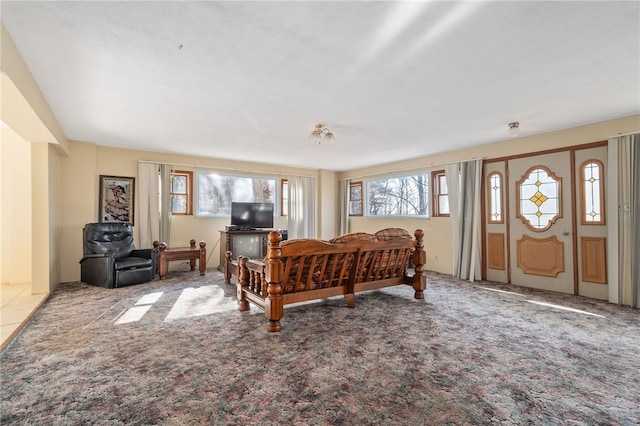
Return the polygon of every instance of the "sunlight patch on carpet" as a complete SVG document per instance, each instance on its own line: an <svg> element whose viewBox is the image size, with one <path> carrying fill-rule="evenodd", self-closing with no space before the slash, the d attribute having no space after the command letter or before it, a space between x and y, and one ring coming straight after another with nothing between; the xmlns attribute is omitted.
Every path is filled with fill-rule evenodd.
<svg viewBox="0 0 640 426"><path fill-rule="evenodd" d="M141 306L136 306L132 307L125 311L115 320L114 324L118 325L123 324L139 321L146 313L150 309L152 305L145 305Z"/></svg>
<svg viewBox="0 0 640 426"><path fill-rule="evenodd" d="M143 296L134 304L137 305L151 305L157 302L163 294L165 292L155 292Z"/></svg>
<svg viewBox="0 0 640 426"><path fill-rule="evenodd" d="M134 306L121 313L114 322L115 325L130 323L139 321L160 298L164 292L155 292L144 295L138 299Z"/></svg>
<svg viewBox="0 0 640 426"><path fill-rule="evenodd" d="M509 291L502 290L484 287L479 287L481 288L490 291L502 293L515 295L519 296L524 297L524 295L517 293Z"/></svg>
<svg viewBox="0 0 640 426"><path fill-rule="evenodd" d="M224 290L217 286L203 286L196 288L185 288L182 292L166 317L164 321L170 321L185 318L212 314L229 311L237 309L237 303L232 298L225 298Z"/></svg>
<svg viewBox="0 0 640 426"><path fill-rule="evenodd" d="M584 311L559 305L542 302L539 302L531 300L526 301L530 303L554 308L568 311L578 313L594 316L602 318L606 318L605 316Z"/></svg>

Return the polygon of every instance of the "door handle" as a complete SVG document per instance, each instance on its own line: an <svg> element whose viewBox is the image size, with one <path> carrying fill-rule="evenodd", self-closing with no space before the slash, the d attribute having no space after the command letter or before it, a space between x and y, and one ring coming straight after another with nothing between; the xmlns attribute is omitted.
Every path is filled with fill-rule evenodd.
<svg viewBox="0 0 640 426"><path fill-rule="evenodd" d="M569 231L565 231L561 234L565 236L571 235L570 234L570 232Z"/></svg>

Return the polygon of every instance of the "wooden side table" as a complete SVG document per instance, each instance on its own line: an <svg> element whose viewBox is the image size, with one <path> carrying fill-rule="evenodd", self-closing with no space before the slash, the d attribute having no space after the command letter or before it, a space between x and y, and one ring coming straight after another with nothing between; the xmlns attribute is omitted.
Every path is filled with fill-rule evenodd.
<svg viewBox="0 0 640 426"><path fill-rule="evenodd" d="M199 266L200 276L205 275L206 265L206 243L202 240L197 248L195 239L190 239L190 247L170 248L163 242L159 244L156 240L153 245L159 250L158 259L160 280L165 279L167 274L169 261L182 260L189 260L191 272L195 269L196 260L198 260Z"/></svg>

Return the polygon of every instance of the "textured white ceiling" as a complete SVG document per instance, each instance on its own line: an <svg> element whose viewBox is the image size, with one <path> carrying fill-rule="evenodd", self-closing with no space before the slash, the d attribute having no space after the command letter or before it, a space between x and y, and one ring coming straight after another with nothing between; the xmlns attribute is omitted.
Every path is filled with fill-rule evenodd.
<svg viewBox="0 0 640 426"><path fill-rule="evenodd" d="M109 146L333 170L347 170L505 140L508 121L521 121L521 135L532 135L640 113L640 2L634 1L358 2L194 2L152 1L14 2L1 0L1 18L68 138ZM309 145L308 135L318 122L326 123L336 136L336 145Z"/></svg>

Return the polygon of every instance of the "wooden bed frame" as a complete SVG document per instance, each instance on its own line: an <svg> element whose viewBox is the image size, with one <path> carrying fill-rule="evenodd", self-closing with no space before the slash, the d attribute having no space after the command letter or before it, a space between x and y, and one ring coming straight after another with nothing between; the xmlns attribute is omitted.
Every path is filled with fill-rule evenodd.
<svg viewBox="0 0 640 426"><path fill-rule="evenodd" d="M374 234L358 234L360 239L337 243L311 239L299 239L282 242L282 236L275 230L268 235L269 244L268 253L263 262L240 256L237 260L237 294L240 312L250 310L249 301L264 309L268 324L267 331L276 332L281 330L280 320L284 313L284 305L342 295L346 298L349 307L355 307L355 293L403 284L413 285L415 299L423 299L427 280L422 271L427 258L423 246L423 230L415 230L415 241L405 230L406 236L388 238L381 241L375 237L385 231ZM408 276L409 262L413 261L414 275ZM231 253L227 251L227 262L231 261Z"/></svg>

